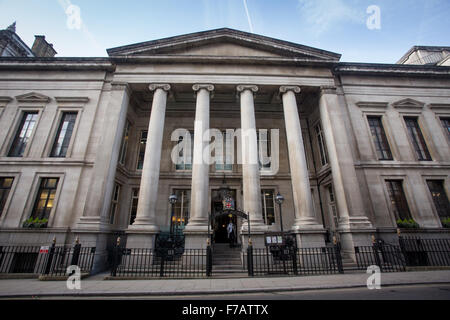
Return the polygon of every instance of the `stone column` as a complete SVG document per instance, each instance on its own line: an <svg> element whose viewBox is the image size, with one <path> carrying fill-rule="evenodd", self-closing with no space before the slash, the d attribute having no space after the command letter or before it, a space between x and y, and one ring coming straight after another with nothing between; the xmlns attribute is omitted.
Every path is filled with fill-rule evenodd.
<svg viewBox="0 0 450 320"><path fill-rule="evenodd" d="M138 206L136 219L133 225L129 227L128 231L133 233L140 231L145 233L154 234L160 230L155 224L156 214L156 207L158 196L158 191L160 168L162 144L164 128L166 106L168 93L170 86L169 84L150 84L149 89L154 93L148 132L147 142L146 147L142 172ZM130 235L127 241L127 246L146 245L152 245L148 242L150 238L145 239L141 237L138 241L130 241Z"/></svg>
<svg viewBox="0 0 450 320"><path fill-rule="evenodd" d="M305 151L296 98L295 94L300 92L300 88L296 86L283 86L279 88L282 96L285 121L288 149L294 205L295 217L295 221L292 230L301 233L305 233L298 239L302 242L307 242L309 246L324 246L323 227L317 223L313 208L309 176L306 160ZM310 233L314 233L315 230L316 234L307 236Z"/></svg>
<svg viewBox="0 0 450 320"><path fill-rule="evenodd" d="M74 237L79 236L83 245L96 247L96 254L93 263L93 270L96 272L102 270L106 264L107 258L107 248L108 236L112 226L109 223L109 215L111 202L120 150L129 104L129 98L131 94L128 84L124 83L112 83L110 91L106 90L101 94L98 109L96 116L103 121L102 127L94 134L102 137L96 148L95 162L91 172L88 194L85 202L83 214L78 221L74 230Z"/></svg>
<svg viewBox="0 0 450 320"><path fill-rule="evenodd" d="M350 140L347 134L347 128L345 124L345 111L344 106L340 104L339 98L336 91L336 87L322 87L319 103L320 115L332 173L334 191L340 218L338 230L341 235L341 239L344 250L349 253L353 251L354 246L365 245L371 245L370 237L374 230L371 223L366 215L359 184L355 168L355 163L350 145Z"/></svg>
<svg viewBox="0 0 450 320"><path fill-rule="evenodd" d="M102 95L102 100L106 98L107 103L101 103L99 108L103 109L100 114L103 118L104 124L101 134L101 140L99 143L92 175L83 215L80 219L77 225L77 229L92 229L97 230L110 228L108 218L113 189L123 132L125 125L129 102L130 92L128 85L124 83L112 83L108 99Z"/></svg>
<svg viewBox="0 0 450 320"><path fill-rule="evenodd" d="M241 111L242 149L243 194L244 211L250 215L251 231L260 232L266 229L264 223L262 216L261 199L260 174L259 170L257 140L254 101L253 94L258 91L258 87L254 85L238 85L237 90L240 94ZM247 227L245 223L243 227L245 232Z"/></svg>
<svg viewBox="0 0 450 320"><path fill-rule="evenodd" d="M210 92L214 91L214 86L210 84L194 84L193 89L197 94L196 111L194 129L194 141L193 160L192 179L191 194L190 215L189 222L184 231L186 238L186 248L200 248L206 246L207 233L208 229L209 195L209 164L203 157L203 152L208 145L209 140L205 139L205 134L209 130L210 114Z"/></svg>

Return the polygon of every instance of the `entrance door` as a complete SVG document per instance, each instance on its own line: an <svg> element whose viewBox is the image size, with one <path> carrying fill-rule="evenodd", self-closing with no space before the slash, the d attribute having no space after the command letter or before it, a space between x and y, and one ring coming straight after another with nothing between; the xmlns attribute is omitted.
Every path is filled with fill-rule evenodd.
<svg viewBox="0 0 450 320"><path fill-rule="evenodd" d="M212 200L211 209L212 215L217 217L211 221L211 227L213 231L213 243L229 243L227 231L227 226L231 220L235 227L235 239L237 239L237 218L234 214L230 217L229 215L219 215L223 210L223 195L217 190L212 190ZM235 201L236 197L236 190L229 190L229 194Z"/></svg>

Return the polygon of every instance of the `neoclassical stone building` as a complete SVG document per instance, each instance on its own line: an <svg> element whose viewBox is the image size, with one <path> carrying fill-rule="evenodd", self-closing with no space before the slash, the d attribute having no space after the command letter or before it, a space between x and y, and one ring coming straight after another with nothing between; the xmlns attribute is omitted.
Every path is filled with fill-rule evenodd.
<svg viewBox="0 0 450 320"><path fill-rule="evenodd" d="M230 29L219 29L108 49L108 58L70 58L0 57L0 244L48 244L55 235L58 243L72 243L77 236L83 244L97 246L98 262L106 256L106 248L121 233L128 247L153 247L156 233L169 230L171 223L184 231L187 247L206 247L208 216L221 208L225 189L237 208L249 213L254 246L263 246L263 233L272 231L289 230L296 234L299 245L306 247L327 246L334 235L339 238L346 254L351 254L354 246L371 243L372 235L395 243L398 219L413 219L420 227L413 234L435 238L450 237L441 220L450 215L448 199L450 163L450 69L448 65L448 48L414 47L398 64L342 63L338 54L297 44ZM209 128L226 134L222 147L214 149L216 156L222 152L231 162L209 164L202 161L204 149L214 140L202 139ZM211 221L210 228L216 242L226 241L223 228L230 218L237 224L238 242L246 246L247 222L235 217ZM248 159L258 155L262 145L267 145L270 161L236 161L237 153ZM30 228L29 217L39 219L41 228ZM274 199L278 193L285 197L281 209ZM173 209L168 200L172 193L178 197ZM178 150L191 137L190 147ZM224 147L231 141L237 142L230 150Z"/></svg>

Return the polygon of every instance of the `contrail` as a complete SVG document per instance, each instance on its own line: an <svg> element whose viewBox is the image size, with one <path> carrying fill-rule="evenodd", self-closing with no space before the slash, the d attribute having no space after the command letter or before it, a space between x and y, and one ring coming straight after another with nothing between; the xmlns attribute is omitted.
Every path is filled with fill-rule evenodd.
<svg viewBox="0 0 450 320"><path fill-rule="evenodd" d="M254 33L253 30L252 22L250 17L248 9L247 2L246 0L243 0L244 5L248 21L248 22L250 29L251 33Z"/></svg>

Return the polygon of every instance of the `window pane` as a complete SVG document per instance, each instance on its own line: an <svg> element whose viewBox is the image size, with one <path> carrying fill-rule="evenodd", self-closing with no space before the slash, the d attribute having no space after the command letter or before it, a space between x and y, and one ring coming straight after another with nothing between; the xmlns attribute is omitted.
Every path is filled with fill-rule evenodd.
<svg viewBox="0 0 450 320"><path fill-rule="evenodd" d="M30 137L31 137L35 123L36 122L38 113L36 112L24 112L23 116L15 137L11 146L10 151L8 155L10 157L22 157Z"/></svg>
<svg viewBox="0 0 450 320"><path fill-rule="evenodd" d="M0 216L1 216L5 205L9 195L11 188L13 180L13 178L0 178Z"/></svg>
<svg viewBox="0 0 450 320"><path fill-rule="evenodd" d="M174 205L174 218L173 225L182 228L187 225L189 220L190 214L190 208L191 190L187 189L176 189L172 192L177 196L177 201Z"/></svg>
<svg viewBox="0 0 450 320"><path fill-rule="evenodd" d="M51 157L65 157L69 146L77 116L77 112L65 112L62 116L51 154Z"/></svg>
<svg viewBox="0 0 450 320"><path fill-rule="evenodd" d="M48 219L51 211L53 207L57 186L59 179L51 178L42 178L40 186L36 200L31 217L35 218L44 219Z"/></svg>
<svg viewBox="0 0 450 320"><path fill-rule="evenodd" d="M410 138L415 150L418 160L423 161L430 161L432 160L427 147L423 136L418 123L417 118L405 118L405 123L406 123Z"/></svg>
<svg viewBox="0 0 450 320"><path fill-rule="evenodd" d="M381 117L368 117L368 120L373 140L376 148L377 154L379 160L392 160L392 155L390 149L381 120Z"/></svg>
<svg viewBox="0 0 450 320"><path fill-rule="evenodd" d="M275 207L274 190L264 189L261 190L262 208L263 218L266 225L271 225L275 223Z"/></svg>
<svg viewBox="0 0 450 320"><path fill-rule="evenodd" d="M315 128L317 141L318 143L319 152L322 166L326 165L328 162L327 155L324 138L322 129L320 124L318 124Z"/></svg>
<svg viewBox="0 0 450 320"><path fill-rule="evenodd" d="M137 168L138 170L142 170L143 166L144 159L148 132L146 131L142 131L140 137L139 146L139 150Z"/></svg>
<svg viewBox="0 0 450 320"><path fill-rule="evenodd" d="M449 138L450 138L450 118L442 118L441 121L442 124L447 133Z"/></svg>
<svg viewBox="0 0 450 320"><path fill-rule="evenodd" d="M398 180L387 180L386 182L389 195L391 203L396 219L411 219L411 216L402 185L402 181Z"/></svg>
<svg viewBox="0 0 450 320"><path fill-rule="evenodd" d="M435 206L439 216L443 218L446 217L450 217L450 207L449 202L444 186L444 181L442 180L428 180L427 183L433 199L434 203Z"/></svg>
<svg viewBox="0 0 450 320"><path fill-rule="evenodd" d="M119 159L119 163L123 165L125 164L126 155L128 147L129 133L130 128L130 124L127 120L123 137L122 142Z"/></svg>
<svg viewBox="0 0 450 320"><path fill-rule="evenodd" d="M132 195L130 213L130 219L129 224L131 225L133 224L135 220L137 215L137 211L139 198L139 188L133 188L132 191Z"/></svg>

